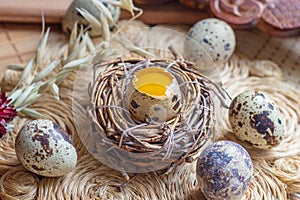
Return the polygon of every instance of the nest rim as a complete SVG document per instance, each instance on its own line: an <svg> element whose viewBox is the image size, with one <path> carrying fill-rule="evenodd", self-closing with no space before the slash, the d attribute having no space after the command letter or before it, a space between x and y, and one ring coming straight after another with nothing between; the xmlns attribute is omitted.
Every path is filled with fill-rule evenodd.
<svg viewBox="0 0 300 200"><path fill-rule="evenodd" d="M164 67L168 66L173 69L175 64L177 70L181 73L183 73L192 80L201 80L201 89L198 93L198 100L203 98L203 93L207 96L203 99L208 102L208 107L202 106L202 114L204 113L204 119L201 126L195 131L197 136L192 139L188 137L193 143L182 149L180 155L176 154L177 158L170 161L166 155L160 158L163 161L168 160L169 164L162 169L169 169L173 166L179 165L190 160L194 160L195 156L199 154L201 149L211 138L213 134L214 112L214 106L210 91L211 87L202 87L206 84L211 84L212 82L205 76L193 69L193 63L180 59L175 60L155 59L133 58L125 60L117 59L111 62L100 64L96 63L94 67L101 67L105 66L105 70L101 73L93 83L91 93L91 98L90 102L91 108L89 114L90 118L97 128L98 134L100 129L101 138L107 140L106 142L110 143L110 148L116 148L119 153L123 151L128 154L130 158L134 157L138 160L144 158L153 161L153 157L160 155L167 148L166 152L170 151L169 146L173 142L171 151L173 154L174 150L174 140L180 141L179 132L185 132L185 130L178 131L171 134L167 134L164 143L150 151L135 151L127 147L122 145L124 137L119 135L115 137L113 142L110 134L109 136L106 131L108 130L107 126L114 123L106 121L108 116L108 118L114 115L114 111L106 111L110 108L102 105L104 99L101 99L101 95L103 96L103 81L105 77L112 77L114 75L125 77L124 72L126 68L124 63L136 65L146 62L153 64L159 64L164 63ZM159 127L169 126L175 128L179 125L175 123L182 122L183 114L182 109L177 116L165 122L159 124ZM190 81L194 87L200 87L200 84ZM108 81L106 79L106 84L112 83L113 78ZM126 112L126 108L123 107L122 113ZM130 123L138 123L131 119ZM101 85L102 89L99 93L99 86ZM130 170L122 169L121 171L127 171L131 172ZM154 124L148 123L147 127ZM123 65L123 72L121 67L118 65ZM147 164L144 163L144 167L147 168ZM107 94L105 96L106 100L108 99ZM140 144L140 141L133 141ZM174 71L170 73L174 75ZM178 78L178 74L174 76ZM108 88L115 88L113 87L105 87ZM178 149L178 144L176 148Z"/></svg>

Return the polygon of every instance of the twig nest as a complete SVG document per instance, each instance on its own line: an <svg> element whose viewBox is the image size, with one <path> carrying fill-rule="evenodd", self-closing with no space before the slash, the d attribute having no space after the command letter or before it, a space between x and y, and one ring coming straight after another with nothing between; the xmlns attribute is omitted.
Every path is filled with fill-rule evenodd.
<svg viewBox="0 0 300 200"><path fill-rule="evenodd" d="M64 129L63 129L57 124L50 120L42 119L38 119L40 120L35 120L23 126L19 132L16 138L15 145L15 149L18 160L22 163L24 167L30 171L39 175L50 177L56 177L64 175L70 171L76 166L77 162L77 155L76 150L71 139L68 135Z"/></svg>
<svg viewBox="0 0 300 200"><path fill-rule="evenodd" d="M88 28L90 36L100 36L102 31L102 26L103 18L107 18L107 13L103 12L103 8L111 14L112 21L107 20L109 27L113 28L115 24L119 19L120 15L120 8L104 1L100 0L95 1L93 0L74 0L68 9L63 19L62 24L62 28L65 33L71 33L72 29L74 28L74 24L77 22L79 26L83 26L83 28ZM100 6L96 6L97 2Z"/></svg>
<svg viewBox="0 0 300 200"><path fill-rule="evenodd" d="M123 172L132 173L140 173L161 170L166 173L170 172L177 166L194 157L200 151L202 146L209 140L212 134L213 124L213 116L214 110L211 91L220 96L224 95L218 86L201 74L193 69L193 64L182 60L159 60L137 59L121 60L119 59L107 64L95 64L95 67L105 67L94 82L92 86L91 97L91 104L90 117L94 125L91 135L87 137L85 143L89 144L89 151L104 164ZM166 94L168 105L163 104L161 99L157 99L158 104L162 105L166 108L170 107L174 108L177 102L181 102L180 110L176 109L177 114L173 113L167 120L162 122L153 120L149 120L143 121L134 119L130 106L132 99L136 98L134 95L147 98L152 99L151 95L147 94L148 97L144 97L145 93L158 92L159 95ZM153 83L152 80L164 87L161 93L160 89L154 91L143 88L145 83ZM143 104L142 100L136 100L133 106ZM128 97L129 90L134 90L135 94ZM143 92L137 91L138 87L142 87ZM151 74L159 72L154 78ZM150 105L147 109L151 109Z"/></svg>
<svg viewBox="0 0 300 200"><path fill-rule="evenodd" d="M209 18L200 21L193 25L193 26L188 33L189 38L185 41L184 48L184 55L187 60L192 61L196 63L196 68L201 69L211 67L211 63L205 63L203 57L210 56L213 60L214 64L218 66L222 64L228 60L233 53L235 49L236 41L234 32L232 28L225 22L221 20L214 18Z"/></svg>
<svg viewBox="0 0 300 200"><path fill-rule="evenodd" d="M197 177L198 182L203 194L207 199L214 200L237 200L241 199L248 188L252 177L253 171L253 167L252 163L251 158L246 150L240 145L236 143L229 141L220 141L210 145L202 151L198 159L196 171Z"/></svg>
<svg viewBox="0 0 300 200"><path fill-rule="evenodd" d="M175 77L164 68L158 67L151 67L142 69L137 72L132 79L127 90L128 100L128 106L133 118L139 121L144 122L148 120L152 120L156 122L164 122L174 118L179 111L181 107L181 92L179 86Z"/></svg>
<svg viewBox="0 0 300 200"><path fill-rule="evenodd" d="M231 103L229 111L229 119L234 133L239 139L248 143L258 148L265 149L269 149L275 147L279 145L284 136L284 121L279 111L277 106L273 100L267 95L261 92L253 91L249 90L241 93L235 97Z"/></svg>

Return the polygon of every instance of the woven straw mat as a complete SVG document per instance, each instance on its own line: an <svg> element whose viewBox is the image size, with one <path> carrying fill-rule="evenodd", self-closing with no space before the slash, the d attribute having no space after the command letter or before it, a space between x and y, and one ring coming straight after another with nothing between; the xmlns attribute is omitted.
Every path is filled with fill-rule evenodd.
<svg viewBox="0 0 300 200"><path fill-rule="evenodd" d="M224 87L232 97L245 90L256 89L269 94L276 102L286 122L286 134L282 143L273 150L257 150L237 140L231 133L225 109L217 114L215 140L227 139L235 141L243 145L251 155L254 167L254 175L250 186L243 199L250 199L281 200L290 199L290 194L300 192L300 90L300 70L299 66L300 54L300 38L281 39L268 37L257 31L237 31L237 50L228 62L219 68L220 74ZM174 172L162 178L156 173L137 174L121 192L117 187L126 180L120 172L114 170L102 164L88 153L78 136L75 126L86 126L81 121L74 121L72 114L72 91L75 74L68 77L60 87L61 100L57 101L49 94L43 95L32 107L43 114L56 121L68 130L75 143L79 157L77 167L66 175L58 178L47 178L38 176L24 169L17 159L14 150L14 140L17 132L28 119L19 117L15 120L15 133L4 137L0 142L0 199L203 199L198 187L195 174L195 162L184 164L176 168ZM141 22L137 21L130 24L126 29L143 28L135 36L123 34L122 45L154 46L158 44L169 46L176 37L172 32L161 34L159 29L151 28ZM60 33L50 37L45 63L64 56L67 51L67 39ZM9 91L18 80L18 74L8 70L4 73L3 89ZM178 31L184 33L188 32L188 27L158 25L161 27ZM83 113L83 108L78 106L74 112L79 115ZM88 101L88 97L84 96L83 100ZM88 81L92 77L86 77ZM99 42L99 38L94 41Z"/></svg>

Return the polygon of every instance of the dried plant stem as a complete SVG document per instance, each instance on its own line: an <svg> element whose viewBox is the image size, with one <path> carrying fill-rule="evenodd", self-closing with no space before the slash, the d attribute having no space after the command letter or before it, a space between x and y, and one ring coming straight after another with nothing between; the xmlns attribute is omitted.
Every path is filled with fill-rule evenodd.
<svg viewBox="0 0 300 200"><path fill-rule="evenodd" d="M69 43L70 49L69 56L63 60L55 60L45 66L43 62L46 50L47 43L50 32L49 27L46 32L42 31L41 38L34 58L30 60L24 68L19 81L13 90L9 93L8 98L11 99L10 104L14 106L18 112L25 114L31 117L42 117L42 115L28 107L35 102L46 92L51 92L58 101L59 99L59 89L58 85L72 72L80 67L91 63L92 59L92 55L88 55L87 48L92 49L93 47L89 36L82 31L78 34L76 29L71 33L72 37ZM22 67L14 66L10 69L22 70ZM59 67L58 73L53 75L53 70ZM47 78L51 73L52 77Z"/></svg>

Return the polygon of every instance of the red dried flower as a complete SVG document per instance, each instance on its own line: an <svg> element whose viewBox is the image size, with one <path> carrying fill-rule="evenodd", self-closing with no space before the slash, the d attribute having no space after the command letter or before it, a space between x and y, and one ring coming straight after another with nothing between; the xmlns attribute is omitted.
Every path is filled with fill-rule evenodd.
<svg viewBox="0 0 300 200"><path fill-rule="evenodd" d="M7 122L11 121L17 114L15 108L14 110L13 106L7 105L9 104L11 100L6 98L5 93L2 93L0 96L0 120L4 119Z"/></svg>
<svg viewBox="0 0 300 200"><path fill-rule="evenodd" d="M1 93L0 96L0 137L1 137L6 134L6 123L11 121L17 114L16 110L11 105L7 105L9 104L11 100L6 97L5 93Z"/></svg>
<svg viewBox="0 0 300 200"><path fill-rule="evenodd" d="M6 123L4 119L3 118L0 122L0 138L4 137L2 136L6 134Z"/></svg>

